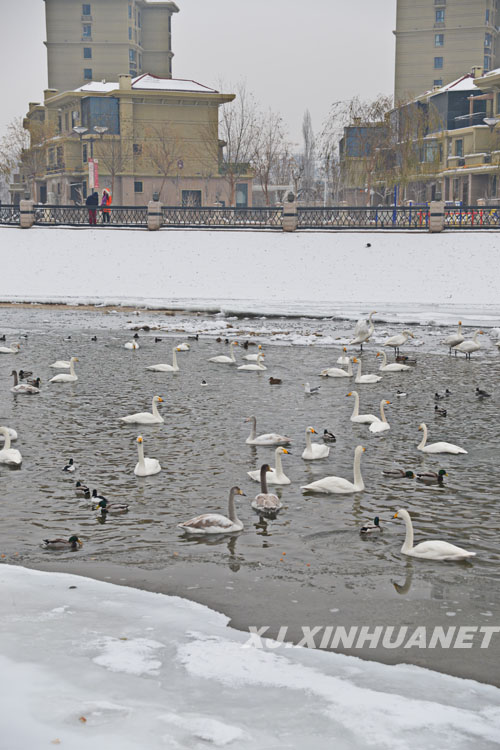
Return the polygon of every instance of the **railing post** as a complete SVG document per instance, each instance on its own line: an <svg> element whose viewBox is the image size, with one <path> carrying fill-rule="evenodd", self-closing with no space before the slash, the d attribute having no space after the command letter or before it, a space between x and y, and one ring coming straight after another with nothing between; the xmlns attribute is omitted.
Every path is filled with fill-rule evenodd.
<svg viewBox="0 0 500 750"><path fill-rule="evenodd" d="M282 230L288 232L293 232L297 230L298 223L297 202L294 193L290 191L283 205Z"/></svg>
<svg viewBox="0 0 500 750"><path fill-rule="evenodd" d="M428 228L431 233L442 232L445 228L445 216L444 211L445 205L444 201L431 201L429 209L429 217Z"/></svg>
<svg viewBox="0 0 500 750"><path fill-rule="evenodd" d="M30 200L20 200L20 228L30 228L33 226L35 218L34 211L34 201Z"/></svg>
<svg viewBox="0 0 500 750"><path fill-rule="evenodd" d="M163 223L163 214L162 210L163 206L161 202L157 201L148 201L148 209L147 222L148 230L151 231L159 230Z"/></svg>

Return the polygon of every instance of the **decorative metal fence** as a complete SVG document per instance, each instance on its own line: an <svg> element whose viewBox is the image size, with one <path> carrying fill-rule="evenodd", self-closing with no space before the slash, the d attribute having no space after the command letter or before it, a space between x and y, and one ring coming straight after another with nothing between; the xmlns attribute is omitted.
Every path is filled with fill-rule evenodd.
<svg viewBox="0 0 500 750"><path fill-rule="evenodd" d="M276 207L270 208L266 207L244 208L224 207L163 207L163 220L164 226L177 227L198 227L202 226L216 228L278 229L282 229L282 207Z"/></svg>
<svg viewBox="0 0 500 750"><path fill-rule="evenodd" d="M298 207L298 230L429 230L430 207L424 206L402 207ZM283 207L255 207L251 208L213 207L174 207L168 206L161 209L162 227L167 228L259 229L282 229ZM500 229L500 207L456 206L446 206L445 211L445 230L473 229ZM41 226L89 226L89 209L85 206L34 205L34 224ZM110 206L109 224L102 209L97 207L97 226L134 227L145 228L148 224L148 206ZM20 225L20 208L14 205L0 205L0 225Z"/></svg>

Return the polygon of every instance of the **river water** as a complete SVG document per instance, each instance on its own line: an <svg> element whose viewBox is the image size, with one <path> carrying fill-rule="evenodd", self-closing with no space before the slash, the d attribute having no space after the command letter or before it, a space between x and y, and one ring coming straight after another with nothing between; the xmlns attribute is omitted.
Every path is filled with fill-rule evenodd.
<svg viewBox="0 0 500 750"><path fill-rule="evenodd" d="M23 343L20 355L0 355L0 423L16 429L24 463L19 471L0 466L1 519L0 550L3 560L34 567L75 570L130 583L139 570L143 586L191 597L227 612L238 627L270 625L272 634L287 624L292 639L301 625L499 625L500 607L499 404L496 389L500 372L500 357L485 328L482 351L470 361L449 355L439 341L454 329L450 324L437 325L430 314L425 325L411 326L416 338L404 350L417 361L409 373L385 374L379 384L358 386L362 412L376 413L382 397L392 402L385 412L392 429L378 437L348 420L354 404L346 395L355 385L352 379L319 378L319 371L334 364L353 327L351 320L326 318L252 317L202 313L167 315L160 311L100 310L6 306L1 309L0 333ZM291 456L283 456L284 470L293 483L276 490L285 506L275 521L260 521L248 504L259 488L246 474L266 461L274 466L274 448L245 445L249 430L243 419L255 413L258 433L276 431L292 437ZM387 661L405 660L499 684L494 664L500 650L494 642L489 650L413 653L367 651L358 655ZM245 529L237 537L195 540L184 537L175 524L206 511L227 512L228 489L236 483L247 493L237 507ZM400 506L411 511L417 542L429 538L443 539L477 552L473 562L441 563L407 558L400 553L405 526L391 517ZM228 351L224 338L263 342L268 370L257 374L206 362L210 356ZM304 494L299 487L331 473L352 479L353 450L357 444L367 447L361 462L366 492L343 496ZM104 520L73 491L77 478L113 501L129 503L129 514ZM321 434L326 427L338 437L327 459L310 462L302 460L305 427L311 425ZM414 471L446 469L448 476L442 489L384 477L381 470L398 467ZM444 440L464 446L468 455L425 456L416 450L422 420L429 426L429 442ZM44 381L40 395L30 397L11 394L10 370L30 369ZM153 395L162 395L164 424L147 427L121 424L118 417L150 409ZM386 334L401 331L405 323L377 323L374 338L362 355L364 373L377 371L376 353ZM49 385L51 361L77 356L77 384ZM135 478L136 437L143 434L146 455L159 459L163 472L153 477ZM78 552L53 553L40 548L42 538L78 534L85 544ZM189 340L190 352L178 352L179 374L147 372L147 365L171 361L171 345ZM364 540L359 527L378 514L384 531ZM434 394L448 388L452 394L438 405L447 408L447 417L436 418ZM139 351L124 350L133 328L150 327L139 331ZM305 396L302 383L321 386L319 396ZM73 476L61 470L71 457L78 468ZM480 401L475 395L477 385L493 395ZM497 324L476 310L476 322ZM269 375L283 380L281 385L269 385ZM199 341L186 338L200 331Z"/></svg>

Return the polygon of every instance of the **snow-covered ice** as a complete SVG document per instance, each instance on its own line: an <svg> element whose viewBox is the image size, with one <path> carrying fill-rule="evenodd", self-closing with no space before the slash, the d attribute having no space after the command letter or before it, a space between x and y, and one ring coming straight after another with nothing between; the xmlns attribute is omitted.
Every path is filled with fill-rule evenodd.
<svg viewBox="0 0 500 750"><path fill-rule="evenodd" d="M139 748L200 750L207 747L236 747L240 750L284 748L405 750L422 747L461 750L497 748L500 735L500 689L410 666L390 667L345 656L270 643L270 650L246 646L248 635L227 627L228 617L189 601L66 574L41 572L2 564L0 574L3 601L0 616L0 665L4 689L0 709L0 747L5 750L51 747L51 742L73 750L135 750Z"/></svg>

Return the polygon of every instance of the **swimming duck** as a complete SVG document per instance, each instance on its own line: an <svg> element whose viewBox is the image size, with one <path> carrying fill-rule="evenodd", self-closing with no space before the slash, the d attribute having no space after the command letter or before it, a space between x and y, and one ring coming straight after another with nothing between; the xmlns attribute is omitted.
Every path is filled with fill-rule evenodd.
<svg viewBox="0 0 500 750"><path fill-rule="evenodd" d="M322 436L324 442L336 442L336 438L334 434L326 429L325 429Z"/></svg>
<svg viewBox="0 0 500 750"><path fill-rule="evenodd" d="M155 344L156 343L162 342L162 338L158 337L155 337L154 340Z"/></svg>
<svg viewBox="0 0 500 750"><path fill-rule="evenodd" d="M97 340L97 336L92 336L91 339L92 342L96 342Z"/></svg>
<svg viewBox="0 0 500 750"><path fill-rule="evenodd" d="M40 377L38 377L34 379L30 378L27 379L27 384L39 389L41 388L41 381Z"/></svg>
<svg viewBox="0 0 500 750"><path fill-rule="evenodd" d="M282 384L282 380L278 378L270 377L269 380L269 382L271 385L276 384Z"/></svg>
<svg viewBox="0 0 500 750"><path fill-rule="evenodd" d="M448 475L446 471L440 468L439 472L433 472L417 473L417 481L423 483L427 485L435 485L444 486L444 477Z"/></svg>
<svg viewBox="0 0 500 750"><path fill-rule="evenodd" d="M74 472L76 468L74 464L74 462L73 458L70 458L68 464L65 465L62 470L65 472L70 473Z"/></svg>
<svg viewBox="0 0 500 750"><path fill-rule="evenodd" d="M439 416L446 417L447 415L447 410L443 408L438 407L438 406L436 403L434 408L435 416Z"/></svg>
<svg viewBox="0 0 500 750"><path fill-rule="evenodd" d="M90 489L79 481L76 481L75 491L78 496L83 497L86 499L90 499Z"/></svg>
<svg viewBox="0 0 500 750"><path fill-rule="evenodd" d="M414 479L415 475L413 471L406 470L400 469L392 469L390 470L382 470L382 474L387 477L399 478L403 478Z"/></svg>
<svg viewBox="0 0 500 750"><path fill-rule="evenodd" d="M477 387L476 388L475 393L477 397L482 398L486 398L491 397L491 394Z"/></svg>
<svg viewBox="0 0 500 750"><path fill-rule="evenodd" d="M106 501L107 503L107 498L104 497L97 493L99 492L95 488L92 492L92 500L97 503L101 502L102 501Z"/></svg>
<svg viewBox="0 0 500 750"><path fill-rule="evenodd" d="M44 549L57 550L69 550L76 551L79 547L83 546L83 544L76 535L73 535L67 540L61 538L47 539L43 540L42 546Z"/></svg>
<svg viewBox="0 0 500 750"><path fill-rule="evenodd" d="M407 392L402 391L398 389L396 392L396 396L402 398L407 396Z"/></svg>
<svg viewBox="0 0 500 750"><path fill-rule="evenodd" d="M378 516L373 519L373 523L368 521L360 528L360 534L366 534L383 531L380 525L380 520Z"/></svg>
<svg viewBox="0 0 500 750"><path fill-rule="evenodd" d="M33 371L25 371L21 369L18 374L19 378L19 380L24 380L33 375Z"/></svg>
<svg viewBox="0 0 500 750"><path fill-rule="evenodd" d="M102 514L123 514L128 512L129 508L128 504L118 503L110 503L105 499L101 499L95 507L94 510L100 510Z"/></svg>

